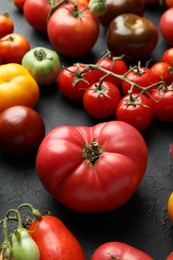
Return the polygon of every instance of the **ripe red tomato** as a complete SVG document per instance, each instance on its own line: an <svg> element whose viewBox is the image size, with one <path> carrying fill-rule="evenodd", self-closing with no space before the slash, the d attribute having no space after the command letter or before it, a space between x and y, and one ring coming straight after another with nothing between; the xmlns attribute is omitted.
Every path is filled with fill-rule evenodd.
<svg viewBox="0 0 173 260"><path fill-rule="evenodd" d="M167 63L171 65L173 65L173 48L168 48L163 54L161 59L162 61Z"/></svg>
<svg viewBox="0 0 173 260"><path fill-rule="evenodd" d="M143 59L147 57L154 49L157 43L158 39L158 31L156 25L149 19L130 13L126 13L118 16L111 22L108 28L107 33L107 47L115 56L119 56L124 54L129 62L138 61Z"/></svg>
<svg viewBox="0 0 173 260"><path fill-rule="evenodd" d="M3 63L18 63L20 64L23 57L30 49L30 45L29 42L23 35L19 34L12 33L5 36L0 40L0 52L2 59Z"/></svg>
<svg viewBox="0 0 173 260"><path fill-rule="evenodd" d="M100 66L102 68L106 70L115 73L113 74L123 75L127 72L128 68L128 67L125 61L121 58L117 57L113 57L112 55L108 55L108 56L97 61L96 64ZM118 87L122 86L121 85L122 80L118 78L110 75L107 76L103 79L111 82ZM101 77L103 77L106 73L100 70L94 70L93 72L95 76L95 80L98 81L99 81Z"/></svg>
<svg viewBox="0 0 173 260"><path fill-rule="evenodd" d="M112 116L115 112L117 106L119 102L121 97L120 92L117 86L116 86L112 83L108 81L105 81L101 82L97 82L90 86L85 92L83 98L83 104L85 109L87 113L96 118L106 118Z"/></svg>
<svg viewBox="0 0 173 260"><path fill-rule="evenodd" d="M8 13L7 12L2 15L0 15L0 38L1 38L5 36L8 34L13 33L14 29L14 24L11 18L10 18Z"/></svg>
<svg viewBox="0 0 173 260"><path fill-rule="evenodd" d="M50 1L44 0L36 0L38 1L32 0L26 0L23 10L24 16L29 24L36 30L43 32L47 32L47 23L48 15L50 11Z"/></svg>
<svg viewBox="0 0 173 260"><path fill-rule="evenodd" d="M147 146L141 134L132 126L124 122L115 120L98 124L91 127L83 126L59 126L51 130L43 140L39 148L36 159L36 171L41 182L44 187L54 198L67 207L73 210L84 212L101 212L115 209L120 206L128 200L136 190L145 172L147 164Z"/></svg>
<svg viewBox="0 0 173 260"><path fill-rule="evenodd" d="M150 68L146 67L142 67L136 66L138 67L135 67L126 74L125 79L126 79L130 82L122 81L122 89L124 94L127 95L129 90L132 90L132 93L140 93L144 88L146 89L145 93L151 93L152 89L156 88L157 86L157 82L161 81L160 80L160 77L153 72ZM133 86L133 88L131 83L134 83L138 85L139 86ZM156 84L152 87L151 86L152 84Z"/></svg>
<svg viewBox="0 0 173 260"><path fill-rule="evenodd" d="M144 252L136 248L125 243L119 242L106 242L101 245L96 249L91 258L91 260L109 260L113 259L122 260L124 259L129 260L154 260L154 258L153 258Z"/></svg>
<svg viewBox="0 0 173 260"><path fill-rule="evenodd" d="M95 44L98 38L99 34L99 25L98 21L92 12L87 8L82 5L77 5L77 11L75 6L71 3L64 5L55 10L55 11L51 16L48 22L47 30L49 39L52 45L53 45L57 52L63 55L71 57L76 57L81 56L85 54L90 51Z"/></svg>
<svg viewBox="0 0 173 260"><path fill-rule="evenodd" d="M148 128L150 125L153 119L153 110L152 103L150 99L144 95L140 95L133 93L135 94L124 96L119 103L116 110L116 119L119 120L126 122L130 124L136 128L137 130L142 131Z"/></svg>
<svg viewBox="0 0 173 260"><path fill-rule="evenodd" d="M169 86L156 89L151 92L151 99L153 103L154 115L157 118L161 121L166 122L172 122L173 120L173 86L171 85Z"/></svg>
<svg viewBox="0 0 173 260"><path fill-rule="evenodd" d="M167 85L171 84L173 81L173 67L169 64L165 62L159 61L161 62L156 62L151 68L151 69L155 74L159 76L161 80L164 80Z"/></svg>
<svg viewBox="0 0 173 260"><path fill-rule="evenodd" d="M173 252L172 252L167 256L166 260L173 260Z"/></svg>
<svg viewBox="0 0 173 260"><path fill-rule="evenodd" d="M164 2L168 8L169 8L173 7L173 0L164 0Z"/></svg>
<svg viewBox="0 0 173 260"><path fill-rule="evenodd" d="M14 5L20 10L23 11L24 3L25 5L26 0L13 0Z"/></svg>
<svg viewBox="0 0 173 260"><path fill-rule="evenodd" d="M106 0L106 12L102 15L98 17L98 18L100 22L103 26L108 27L112 20L119 15L126 13L131 13L136 14L142 16L144 12L145 5L144 4L144 0L126 0L120 1L110 0Z"/></svg>
<svg viewBox="0 0 173 260"><path fill-rule="evenodd" d="M61 71L58 78L58 87L64 96L70 99L76 100L80 100L82 99L86 89L95 82L95 78L93 73L89 71L85 71L85 67L81 65L71 65L73 66L69 66L61 70Z"/></svg>
<svg viewBox="0 0 173 260"><path fill-rule="evenodd" d="M61 220L53 216L49 215L47 216L43 216L39 219L34 221L29 227L29 230L32 237L38 246L40 251L40 260L70 260L68 259L77 260L85 260L84 252L83 251L78 241L74 236L67 228Z"/></svg>
<svg viewBox="0 0 173 260"><path fill-rule="evenodd" d="M164 39L168 45L173 46L173 36L172 38L173 32L173 18L172 20L173 14L173 7L171 8L170 8L163 12L163 14L161 16L159 24L160 26L160 31Z"/></svg>
<svg viewBox="0 0 173 260"><path fill-rule="evenodd" d="M45 135L45 126L43 121L41 117L38 112L37 112L31 108L24 106L13 106L1 112L0 117L0 150L6 153L19 156L29 154L36 151L41 142Z"/></svg>

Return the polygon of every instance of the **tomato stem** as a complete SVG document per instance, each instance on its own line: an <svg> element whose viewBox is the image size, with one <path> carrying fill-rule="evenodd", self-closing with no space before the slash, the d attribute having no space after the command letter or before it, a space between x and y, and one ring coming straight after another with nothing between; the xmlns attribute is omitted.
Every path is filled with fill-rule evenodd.
<svg viewBox="0 0 173 260"><path fill-rule="evenodd" d="M92 144L86 144L83 148L83 158L90 166L94 166L96 162L100 157L103 153L103 149L102 148L98 143L98 142L95 141L96 137L91 143Z"/></svg>
<svg viewBox="0 0 173 260"><path fill-rule="evenodd" d="M39 220L41 218L42 214L30 204L28 203L25 203L21 204L18 208L19 211L22 207L26 207L29 208L32 212L32 213L37 220Z"/></svg>
<svg viewBox="0 0 173 260"><path fill-rule="evenodd" d="M9 240L9 236L7 226L7 222L8 218L6 216L2 221L3 225L3 229L4 239L1 245L1 249L2 259L5 259L12 260L12 248L11 244Z"/></svg>

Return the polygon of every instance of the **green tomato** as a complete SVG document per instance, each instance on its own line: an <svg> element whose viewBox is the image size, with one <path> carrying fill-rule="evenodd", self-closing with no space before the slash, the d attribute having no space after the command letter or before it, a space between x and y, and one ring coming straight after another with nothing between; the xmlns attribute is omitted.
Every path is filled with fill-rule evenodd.
<svg viewBox="0 0 173 260"><path fill-rule="evenodd" d="M39 260L40 258L40 254L39 249L36 243L32 238L28 231L25 229L18 229L12 233L12 244L13 258L16 260Z"/></svg>
<svg viewBox="0 0 173 260"><path fill-rule="evenodd" d="M37 47L28 51L24 56L21 63L31 74L38 84L39 85L45 85L43 86L49 85L54 82L55 82L57 78L60 71L61 63L59 56L56 52L50 49L42 47Z"/></svg>

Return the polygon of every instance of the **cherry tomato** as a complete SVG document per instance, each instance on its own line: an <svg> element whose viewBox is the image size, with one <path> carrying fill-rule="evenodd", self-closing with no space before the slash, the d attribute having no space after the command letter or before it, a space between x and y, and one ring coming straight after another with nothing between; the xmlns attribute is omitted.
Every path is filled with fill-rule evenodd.
<svg viewBox="0 0 173 260"><path fill-rule="evenodd" d="M82 99L86 89L95 82L95 77L93 73L87 70L85 70L85 67L81 65L74 65L66 67L62 70L61 71L58 78L58 87L64 96L70 99L76 100L80 100Z"/></svg>
<svg viewBox="0 0 173 260"><path fill-rule="evenodd" d="M24 5L26 1L27 0L13 0L14 5L20 10L23 11Z"/></svg>
<svg viewBox="0 0 173 260"><path fill-rule="evenodd" d="M111 22L108 28L107 33L107 47L115 56L119 56L124 54L129 62L138 61L143 59L147 57L154 49L157 43L158 39L158 31L156 25L149 19L130 13L126 13L118 16Z"/></svg>
<svg viewBox="0 0 173 260"><path fill-rule="evenodd" d="M173 122L173 86L171 85L167 87L164 86L156 89L151 92L151 98L153 105L154 112L154 116L160 120L160 121L167 122Z"/></svg>
<svg viewBox="0 0 173 260"><path fill-rule="evenodd" d="M168 200L167 209L168 211L168 215L171 221L173 222L173 191L169 196Z"/></svg>
<svg viewBox="0 0 173 260"><path fill-rule="evenodd" d="M106 242L101 245L96 249L91 257L91 260L126 260L154 260L153 258L144 252L136 248L125 243L119 242Z"/></svg>
<svg viewBox="0 0 173 260"><path fill-rule="evenodd" d="M33 29L43 32L47 32L47 23L48 15L50 11L50 1L44 0L34 1L36 0L27 0L24 5L23 12L24 16Z"/></svg>
<svg viewBox="0 0 173 260"><path fill-rule="evenodd" d="M169 46L173 46L173 36L172 38L173 32L173 18L172 20L173 14L173 7L171 8L170 8L163 12L162 16L161 14L159 25L160 25L160 30L161 34L166 42Z"/></svg>
<svg viewBox="0 0 173 260"><path fill-rule="evenodd" d="M162 61L167 63L171 65L172 67L173 63L173 48L168 48L163 54L161 59Z"/></svg>
<svg viewBox="0 0 173 260"><path fill-rule="evenodd" d="M90 86L85 92L83 98L83 104L86 111L88 113L92 116L96 118L106 118L114 114L121 97L120 92L117 86L116 86L112 83L108 81L105 81L101 82L97 82Z"/></svg>
<svg viewBox="0 0 173 260"><path fill-rule="evenodd" d="M126 122L130 124L136 128L137 130L142 131L149 127L152 121L153 117L153 109L151 100L149 98L142 94L138 96L139 95L135 93L131 95L127 95L122 98L119 103L116 110L116 119L119 120Z"/></svg>
<svg viewBox="0 0 173 260"><path fill-rule="evenodd" d="M145 5L144 4L144 0L126 0L120 1L110 0L106 0L106 12L102 15L98 17L98 18L100 22L103 26L108 27L112 20L119 15L126 13L131 13L136 14L142 16L144 12Z"/></svg>
<svg viewBox="0 0 173 260"><path fill-rule="evenodd" d="M173 260L173 252L172 252L167 256L166 260Z"/></svg>
<svg viewBox="0 0 173 260"><path fill-rule="evenodd" d="M151 93L152 89L153 89L157 87L157 82L161 81L160 80L160 77L153 72L150 68L146 67L136 66L138 67L135 67L126 74L125 79L126 79L130 82L122 81L122 89L124 94L127 95L130 89L132 92L133 93L139 93L143 90L142 89L146 88L146 93ZM134 86L132 88L132 83L131 85L129 82L137 84L140 87ZM152 87L151 86L152 84L156 84Z"/></svg>
<svg viewBox="0 0 173 260"><path fill-rule="evenodd" d="M43 121L41 117L38 112L37 112L31 108L24 106L13 106L3 111L0 115L0 148L3 152L14 155L25 155L36 151L42 140L45 134L45 126Z"/></svg>
<svg viewBox="0 0 173 260"><path fill-rule="evenodd" d="M0 15L0 38L1 38L7 35L8 34L13 33L14 29L14 24L12 20L9 16L8 12L6 12L2 15Z"/></svg>
<svg viewBox="0 0 173 260"><path fill-rule="evenodd" d="M11 33L13 34L9 34L0 39L0 52L2 59L3 63L21 63L23 56L30 50L30 46L29 42L23 35L19 34Z"/></svg>
<svg viewBox="0 0 173 260"><path fill-rule="evenodd" d="M169 8L173 7L173 0L164 0L165 3L168 8Z"/></svg>
<svg viewBox="0 0 173 260"><path fill-rule="evenodd" d="M112 55L108 55L108 56L104 58L97 61L96 64L100 66L102 68L106 70L114 73L115 74L122 75L127 72L128 68L127 64L126 63L122 58L118 57L113 57ZM109 75L105 77L104 80L112 82L112 83L118 87L122 86L121 85L122 80L116 77ZM95 76L95 80L98 81L99 81L101 77L103 77L106 73L100 70L94 70L93 72Z"/></svg>
<svg viewBox="0 0 173 260"><path fill-rule="evenodd" d="M49 215L47 216L43 216L37 220L32 223L29 227L29 230L32 237L37 244L40 250L40 260L76 260L85 260L84 252L83 251L78 241L74 236L67 228L61 220L53 216Z"/></svg>
<svg viewBox="0 0 173 260"><path fill-rule="evenodd" d="M71 3L63 5L62 7L57 8L51 16L48 22L47 30L49 39L52 45L53 45L57 52L63 55L71 57L77 57L82 56L89 52L95 44L98 38L99 34L99 25L98 21L92 12L87 8L82 5L78 5L76 6Z"/></svg>
<svg viewBox="0 0 173 260"><path fill-rule="evenodd" d="M173 67L169 64L165 62L159 61L161 62L156 62L151 68L151 69L155 74L159 76L161 80L164 80L167 85L171 84L173 80Z"/></svg>

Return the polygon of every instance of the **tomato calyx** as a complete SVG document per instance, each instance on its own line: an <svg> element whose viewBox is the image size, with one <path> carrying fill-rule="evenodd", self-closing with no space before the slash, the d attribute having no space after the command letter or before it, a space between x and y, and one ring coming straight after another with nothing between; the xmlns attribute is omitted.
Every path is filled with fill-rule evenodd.
<svg viewBox="0 0 173 260"><path fill-rule="evenodd" d="M125 99L125 101L127 105L131 105L135 106L140 105L144 107L148 107L148 106L139 101L139 97L141 94L134 96L130 90L129 93L129 98L127 99Z"/></svg>
<svg viewBox="0 0 173 260"><path fill-rule="evenodd" d="M35 50L34 53L35 58L39 61L40 61L47 59L51 59L49 60L53 59L52 54L51 56L50 52L48 56L45 51L42 49L38 49L40 50Z"/></svg>
<svg viewBox="0 0 173 260"><path fill-rule="evenodd" d="M83 158L90 166L94 166L96 162L100 157L103 153L103 149L102 148L99 144L99 143L95 141L96 139L95 137L92 142L90 144L86 144L83 148Z"/></svg>
<svg viewBox="0 0 173 260"><path fill-rule="evenodd" d="M96 92L98 96L98 100L100 101L100 96L103 95L111 99L111 97L105 92L109 90L115 92L113 89L105 87L104 84L104 80L103 82L104 78L108 75L104 75L99 81L99 82L94 84L93 87L88 90L88 91L92 91Z"/></svg>
<svg viewBox="0 0 173 260"><path fill-rule="evenodd" d="M71 70L68 68L66 68L66 70L74 75L73 83L72 86L75 87L75 86L78 82L82 81L88 84L90 83L83 77L83 73L84 74L90 70L87 68L85 68L81 70L80 67L79 63L77 63L77 70L75 72Z"/></svg>
<svg viewBox="0 0 173 260"><path fill-rule="evenodd" d="M118 260L119 258L121 256L118 256L118 258L114 257L112 254L108 253L107 253L111 258L113 260Z"/></svg>
<svg viewBox="0 0 173 260"><path fill-rule="evenodd" d="M2 40L1 38L0 42L8 41L11 42L15 40L15 37L14 37L10 35L10 36L5 39Z"/></svg>

